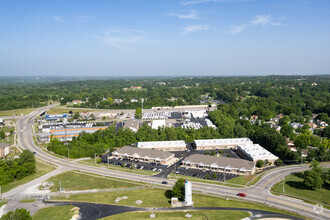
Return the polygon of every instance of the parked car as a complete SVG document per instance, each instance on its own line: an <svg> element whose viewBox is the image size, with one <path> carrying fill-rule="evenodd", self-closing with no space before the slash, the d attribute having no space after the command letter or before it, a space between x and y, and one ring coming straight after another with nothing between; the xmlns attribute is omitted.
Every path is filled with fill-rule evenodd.
<svg viewBox="0 0 330 220"><path fill-rule="evenodd" d="M238 193L237 196L244 197L246 197L246 194L244 193Z"/></svg>
<svg viewBox="0 0 330 220"><path fill-rule="evenodd" d="M179 174L180 171L177 170L175 173L175 174Z"/></svg>
<svg viewBox="0 0 330 220"><path fill-rule="evenodd" d="M168 184L168 182L166 181L162 181L162 184Z"/></svg>

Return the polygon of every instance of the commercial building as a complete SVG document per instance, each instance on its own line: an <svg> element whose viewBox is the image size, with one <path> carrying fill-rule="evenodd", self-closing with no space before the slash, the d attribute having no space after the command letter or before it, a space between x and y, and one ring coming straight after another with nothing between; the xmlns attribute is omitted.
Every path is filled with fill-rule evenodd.
<svg viewBox="0 0 330 220"><path fill-rule="evenodd" d="M127 120L124 124L124 129L127 128L131 129L133 132L137 132L140 126L140 120L132 119L131 120Z"/></svg>
<svg viewBox="0 0 330 220"><path fill-rule="evenodd" d="M128 159L132 161L141 162L147 162L156 163L164 165L169 165L173 164L176 160L173 153L156 150L148 149L144 149L133 147L127 146L125 146L121 148L112 153L113 154L109 157L111 158Z"/></svg>
<svg viewBox="0 0 330 220"><path fill-rule="evenodd" d="M256 162L259 160L265 161L266 160L271 163L274 164L274 160L275 161L279 158L262 147L258 144L246 144L244 145L240 145L237 147L238 151L239 154L243 157L254 162Z"/></svg>
<svg viewBox="0 0 330 220"><path fill-rule="evenodd" d="M233 174L246 175L250 175L254 173L255 171L255 163L247 160L240 159L234 158L220 157L205 155L198 154L194 154L189 156L182 161L182 166L188 168L200 169L205 170L210 170L216 172L221 172Z"/></svg>
<svg viewBox="0 0 330 220"><path fill-rule="evenodd" d="M6 156L10 153L10 145L6 143L0 143L0 158L2 158Z"/></svg>
<svg viewBox="0 0 330 220"><path fill-rule="evenodd" d="M160 119L162 120L153 120L152 123L152 127L151 125L152 129L158 129L160 126L161 128L166 126L166 124L165 119Z"/></svg>
<svg viewBox="0 0 330 220"><path fill-rule="evenodd" d="M253 142L248 138L235 138L231 139L211 139L199 140L195 140L194 143L196 150L207 150L220 149L224 149L237 148L237 146L242 145L249 144L253 144Z"/></svg>
<svg viewBox="0 0 330 220"><path fill-rule="evenodd" d="M145 149L152 149L166 151L185 151L187 150L185 141L157 141L153 142L139 142L138 144L138 148Z"/></svg>

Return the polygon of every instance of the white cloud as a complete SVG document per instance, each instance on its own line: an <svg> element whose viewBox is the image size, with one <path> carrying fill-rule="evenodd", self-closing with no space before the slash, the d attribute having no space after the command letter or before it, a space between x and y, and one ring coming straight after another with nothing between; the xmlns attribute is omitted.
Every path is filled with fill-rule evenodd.
<svg viewBox="0 0 330 220"><path fill-rule="evenodd" d="M209 30L209 26L207 25L193 25L189 26L182 28L184 29L183 34L187 35L188 34L199 31L202 31Z"/></svg>
<svg viewBox="0 0 330 220"><path fill-rule="evenodd" d="M95 18L91 16L82 15L78 15L77 18L82 21L94 20Z"/></svg>
<svg viewBox="0 0 330 220"><path fill-rule="evenodd" d="M236 26L232 26L231 29L230 33L232 34L236 34L241 32L249 28L260 26L267 26L265 25L274 26L278 26L283 25L282 23L275 21L274 20L270 15L258 15L257 17L248 23L246 24Z"/></svg>
<svg viewBox="0 0 330 220"><path fill-rule="evenodd" d="M61 16L53 16L53 18L55 21L62 22L64 21Z"/></svg>
<svg viewBox="0 0 330 220"><path fill-rule="evenodd" d="M198 19L200 18L198 13L194 10L192 10L186 13L178 14L180 13L169 13L170 16L172 16L182 19Z"/></svg>
<svg viewBox="0 0 330 220"><path fill-rule="evenodd" d="M125 31L117 29L113 29L115 30L110 30L105 33L105 36L97 36L96 38L100 40L104 43L110 46L122 49L126 49L130 47L130 46L142 44L154 44L160 42L150 38L149 36L145 35L139 35L139 33L144 33L143 31L139 31L135 30Z"/></svg>

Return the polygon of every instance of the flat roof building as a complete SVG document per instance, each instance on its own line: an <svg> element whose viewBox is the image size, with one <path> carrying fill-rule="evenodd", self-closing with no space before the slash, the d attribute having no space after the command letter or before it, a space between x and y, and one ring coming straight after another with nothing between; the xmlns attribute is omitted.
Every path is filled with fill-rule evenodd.
<svg viewBox="0 0 330 220"><path fill-rule="evenodd" d="M185 141L156 141L152 142L139 142L138 144L138 148L145 149L151 149L167 151L183 151L187 150Z"/></svg>
<svg viewBox="0 0 330 220"><path fill-rule="evenodd" d="M203 150L222 149L237 148L238 145L253 144L253 142L248 138L234 138L230 139L212 139L198 140L194 140L194 145L195 143L196 150Z"/></svg>
<svg viewBox="0 0 330 220"><path fill-rule="evenodd" d="M119 158L128 159L133 161L146 162L151 162L165 165L169 165L173 164L176 160L173 153L163 151L148 149L144 149L133 147L127 146L125 146L121 148L112 153L112 157L111 155L110 158Z"/></svg>
<svg viewBox="0 0 330 220"><path fill-rule="evenodd" d="M182 161L182 166L189 168L200 169L205 170L209 170L217 172L222 172L234 174L245 175L250 175L254 173L255 171L255 163L247 160L240 159L234 158L221 157L211 156L198 154L194 154L189 156Z"/></svg>
<svg viewBox="0 0 330 220"><path fill-rule="evenodd" d="M245 158L246 158L254 162L258 162L256 161L261 160L263 161L267 160L271 163L274 164L274 160L275 161L279 158L276 156L268 151L258 144L246 144L244 145L240 145L237 147L238 151L239 154Z"/></svg>

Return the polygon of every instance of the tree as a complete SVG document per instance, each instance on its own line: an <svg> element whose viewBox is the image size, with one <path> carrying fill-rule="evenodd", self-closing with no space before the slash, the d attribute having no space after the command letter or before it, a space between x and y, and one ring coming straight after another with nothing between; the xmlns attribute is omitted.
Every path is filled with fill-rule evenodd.
<svg viewBox="0 0 330 220"><path fill-rule="evenodd" d="M5 139L6 136L4 131L2 131L4 130L0 131L0 137L1 139Z"/></svg>
<svg viewBox="0 0 330 220"><path fill-rule="evenodd" d="M330 138L330 126L328 126L322 130L321 135L324 137Z"/></svg>
<svg viewBox="0 0 330 220"><path fill-rule="evenodd" d="M321 174L317 172L314 170L308 170L304 172L304 184L308 187L312 189L318 189L322 187L324 183L322 179Z"/></svg>
<svg viewBox="0 0 330 220"><path fill-rule="evenodd" d="M213 180L217 179L217 174L215 173L212 174L212 179L215 179Z"/></svg>
<svg viewBox="0 0 330 220"><path fill-rule="evenodd" d="M278 159L274 162L276 166L281 166L283 163L281 159L280 158Z"/></svg>
<svg viewBox="0 0 330 220"><path fill-rule="evenodd" d="M310 139L309 135L305 134L301 134L295 138L294 143L297 148L304 149L310 144Z"/></svg>
<svg viewBox="0 0 330 220"><path fill-rule="evenodd" d="M322 121L327 121L328 119L328 114L326 113L320 113L317 115L317 119L321 120Z"/></svg>
<svg viewBox="0 0 330 220"><path fill-rule="evenodd" d="M205 179L209 179L210 178L209 174L206 174L205 177Z"/></svg>
<svg viewBox="0 0 330 220"><path fill-rule="evenodd" d="M288 116L283 116L283 117L279 119L279 124L282 125L288 124L290 121L290 117Z"/></svg>
<svg viewBox="0 0 330 220"><path fill-rule="evenodd" d="M181 178L176 181L176 182L173 186L172 191L172 195L173 197L177 197L180 201L183 201L185 196L185 180Z"/></svg>
<svg viewBox="0 0 330 220"><path fill-rule="evenodd" d="M262 160L258 160L256 164L257 167L260 168L264 166L264 161Z"/></svg>
<svg viewBox="0 0 330 220"><path fill-rule="evenodd" d="M294 128L291 126L287 124L286 124L282 126L280 132L283 136L288 137L290 137L292 135Z"/></svg>
<svg viewBox="0 0 330 220"><path fill-rule="evenodd" d="M80 112L76 112L75 114L74 112L73 119L77 119L81 117L79 113Z"/></svg>
<svg viewBox="0 0 330 220"><path fill-rule="evenodd" d="M135 112L135 118L137 119L141 119L142 117L142 109L141 108L137 108Z"/></svg>
<svg viewBox="0 0 330 220"><path fill-rule="evenodd" d="M1 217L0 220L32 220L32 218L30 214L30 212L25 209L17 209L13 212L14 211L11 211Z"/></svg>

